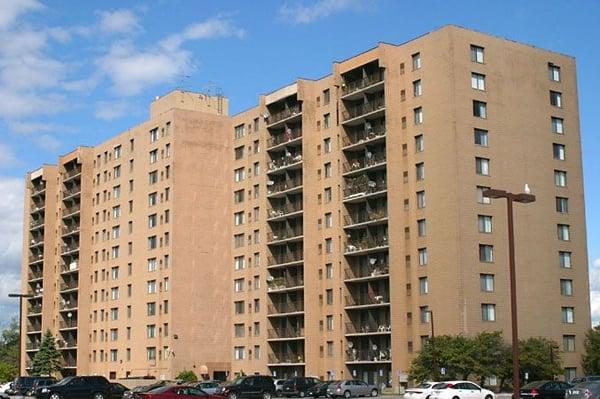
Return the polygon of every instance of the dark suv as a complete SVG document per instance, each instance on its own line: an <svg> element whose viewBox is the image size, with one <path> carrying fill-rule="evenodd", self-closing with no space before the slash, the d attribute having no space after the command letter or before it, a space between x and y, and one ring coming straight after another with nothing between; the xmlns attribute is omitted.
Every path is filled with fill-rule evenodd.
<svg viewBox="0 0 600 399"><path fill-rule="evenodd" d="M110 399L111 395L111 385L105 377L99 376L75 376L73 377L67 377L55 384L43 387L37 395L37 399Z"/></svg>
<svg viewBox="0 0 600 399"><path fill-rule="evenodd" d="M294 377L287 380L283 383L282 392L284 396L298 396L302 398L306 396L307 391L312 387L321 382L319 379L312 377Z"/></svg>
<svg viewBox="0 0 600 399"><path fill-rule="evenodd" d="M25 395L32 387L35 381L39 377L29 376L20 376L15 379L12 386L12 390L11 394L21 396Z"/></svg>
<svg viewBox="0 0 600 399"><path fill-rule="evenodd" d="M224 383L217 392L218 395L226 396L230 399L251 398L271 399L275 394L275 387L274 380L271 376L255 375L238 377L232 381Z"/></svg>
<svg viewBox="0 0 600 399"><path fill-rule="evenodd" d="M57 381L55 378L51 377L37 377L34 381L32 386L26 393L27 396L35 396L40 392L42 388L46 387L46 386L55 384Z"/></svg>

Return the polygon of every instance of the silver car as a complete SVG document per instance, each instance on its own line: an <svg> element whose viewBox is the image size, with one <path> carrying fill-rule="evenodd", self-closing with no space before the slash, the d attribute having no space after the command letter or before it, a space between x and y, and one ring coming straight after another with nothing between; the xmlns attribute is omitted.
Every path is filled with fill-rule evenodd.
<svg viewBox="0 0 600 399"><path fill-rule="evenodd" d="M327 391L327 397L342 397L346 398L362 396L369 396L374 397L378 396L378 389L376 385L367 383L359 380L343 380L335 384L331 384L328 388Z"/></svg>
<svg viewBox="0 0 600 399"><path fill-rule="evenodd" d="M208 394L212 395L215 394L219 387L219 382L215 381L200 381L202 382L198 382L187 384L188 385L200 389Z"/></svg>
<svg viewBox="0 0 600 399"><path fill-rule="evenodd" d="M600 397L600 381L590 381L586 382L582 382L577 384L573 387L566 390L564 398L567 399L594 399Z"/></svg>

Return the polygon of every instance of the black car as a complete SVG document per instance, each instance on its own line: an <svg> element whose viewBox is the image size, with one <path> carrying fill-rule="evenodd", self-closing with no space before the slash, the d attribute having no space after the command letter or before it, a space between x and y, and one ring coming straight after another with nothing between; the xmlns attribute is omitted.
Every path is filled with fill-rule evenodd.
<svg viewBox="0 0 600 399"><path fill-rule="evenodd" d="M35 380L40 377L28 376L21 376L14 379L11 392L8 394L13 395L23 396L32 388Z"/></svg>
<svg viewBox="0 0 600 399"><path fill-rule="evenodd" d="M334 384L340 381L324 381L326 382L321 382L313 386L306 391L306 396L313 397L313 398L326 397L327 395L327 389L330 384Z"/></svg>
<svg viewBox="0 0 600 399"><path fill-rule="evenodd" d="M539 381L535 381L527 384L520 389L520 396L525 399L564 399L566 390L573 387L573 385L566 382L547 380L543 380Z"/></svg>
<svg viewBox="0 0 600 399"><path fill-rule="evenodd" d="M257 375L253 375L249 376L242 376L223 384L217 392L218 395L226 396L230 399L251 398L271 399L275 394L275 387L274 380L271 376Z"/></svg>
<svg viewBox="0 0 600 399"><path fill-rule="evenodd" d="M112 382L111 385L111 398L114 399L122 399L123 397L125 392L129 390L130 389L120 383L116 383Z"/></svg>
<svg viewBox="0 0 600 399"><path fill-rule="evenodd" d="M101 376L75 376L71 377L67 377L55 384L42 388L40 392L37 396L38 399L111 399L112 391L112 386L106 378Z"/></svg>
<svg viewBox="0 0 600 399"><path fill-rule="evenodd" d="M41 389L49 385L54 385L57 381L55 378L51 377L37 377L34 381L32 386L26 393L27 396L37 396L38 393L41 392Z"/></svg>
<svg viewBox="0 0 600 399"><path fill-rule="evenodd" d="M302 398L307 396L307 390L321 382L319 379L312 377L294 377L285 381L282 388L282 394L287 397L292 396L298 396Z"/></svg>

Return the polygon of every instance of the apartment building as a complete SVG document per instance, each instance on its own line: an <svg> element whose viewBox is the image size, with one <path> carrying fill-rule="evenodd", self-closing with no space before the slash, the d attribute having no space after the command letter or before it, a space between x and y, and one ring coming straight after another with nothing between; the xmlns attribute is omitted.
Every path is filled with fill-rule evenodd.
<svg viewBox="0 0 600 399"><path fill-rule="evenodd" d="M559 342L566 379L580 372L580 356L585 332L590 326L588 275L575 60L564 55L453 26L447 26L400 45L384 44L335 64L330 75L314 80L302 79L259 98L259 105L232 117L231 169L233 184L231 268L231 363L233 373L269 373L280 379L296 375L312 375L327 379L355 378L395 387L404 379L413 358L430 336L434 316L436 334L465 334L501 330L510 341L510 315L506 202L482 197L483 190L490 187L520 192L527 183L537 197L536 203L515 205L515 224L520 337L544 336Z"/></svg>
<svg viewBox="0 0 600 399"><path fill-rule="evenodd" d="M230 187L221 183L222 154L228 153L231 138L222 133L230 130L227 98L175 91L152 102L149 120L95 147L81 147L60 158L56 166L45 165L27 175L23 269L23 291L32 295L24 306L24 367L28 370L44 333L49 328L54 334L63 359L63 375L101 374L112 379L137 376L172 378L184 368L212 377L225 378L229 368L229 359L220 354L229 352L229 336L223 336L229 325L229 262L221 254L229 252L230 226L223 223L229 216Z"/></svg>

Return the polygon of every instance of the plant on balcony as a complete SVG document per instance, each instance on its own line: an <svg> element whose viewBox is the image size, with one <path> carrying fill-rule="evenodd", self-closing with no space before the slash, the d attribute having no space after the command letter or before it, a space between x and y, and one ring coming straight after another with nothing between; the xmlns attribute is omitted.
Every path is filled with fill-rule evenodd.
<svg viewBox="0 0 600 399"><path fill-rule="evenodd" d="M35 355L32 362L32 366L31 375L52 375L60 371L62 367L61 355L57 348L55 339L50 330L46 330L42 339L39 350Z"/></svg>
<svg viewBox="0 0 600 399"><path fill-rule="evenodd" d="M284 277L275 277L268 281L268 289L271 290L281 289L286 288L286 281Z"/></svg>

